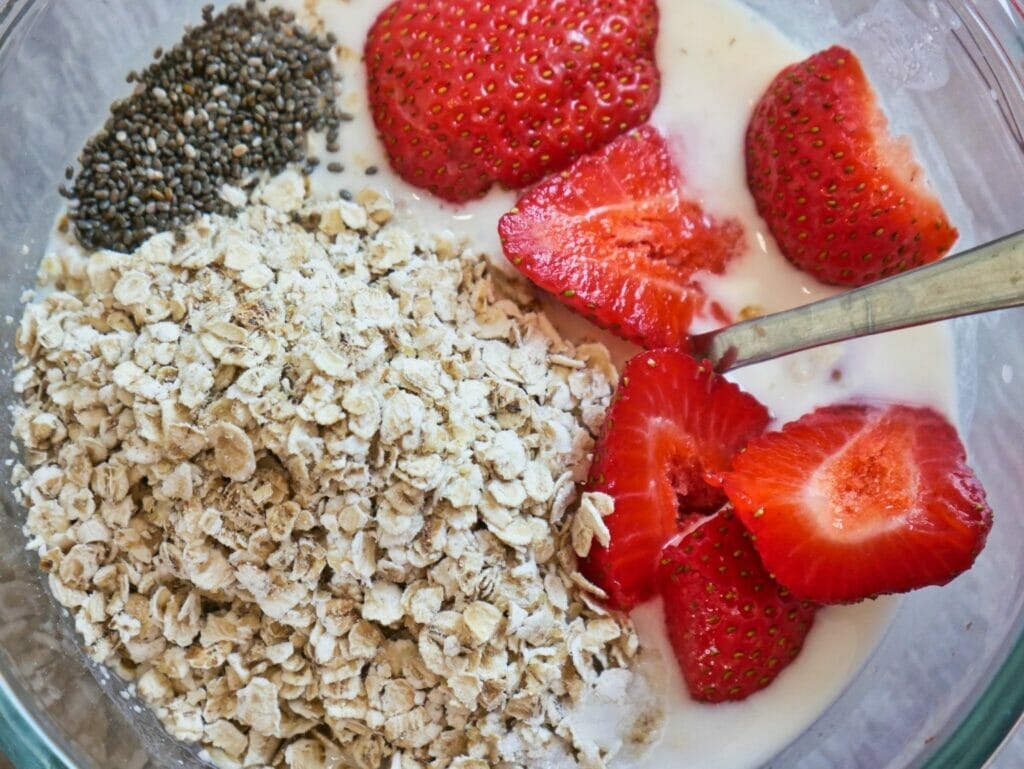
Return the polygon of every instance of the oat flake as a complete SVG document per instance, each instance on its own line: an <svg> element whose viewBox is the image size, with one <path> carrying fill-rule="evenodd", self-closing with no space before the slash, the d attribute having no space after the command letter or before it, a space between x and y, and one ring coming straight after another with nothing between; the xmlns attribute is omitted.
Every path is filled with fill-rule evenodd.
<svg viewBox="0 0 1024 769"><path fill-rule="evenodd" d="M198 742L220 767L449 767L602 766L614 754L578 734L569 715L590 694L627 691L638 649L632 627L606 615L577 571L574 552L606 537L604 500L591 499L573 531L565 512L585 471L594 438L587 426L607 408L615 373L594 345L578 352L535 310L509 300L522 292L451 238L403 228L380 193L366 192L354 202L310 203L292 175L259 189L237 218L203 217L180 241L159 234L130 254L107 252L47 259L45 271L56 289L27 307L18 333L17 387L23 398L14 426L26 454L14 477L28 514L25 528L59 602L72 610L88 653L130 679L175 736ZM625 707L623 719L652 724L651 707Z"/></svg>

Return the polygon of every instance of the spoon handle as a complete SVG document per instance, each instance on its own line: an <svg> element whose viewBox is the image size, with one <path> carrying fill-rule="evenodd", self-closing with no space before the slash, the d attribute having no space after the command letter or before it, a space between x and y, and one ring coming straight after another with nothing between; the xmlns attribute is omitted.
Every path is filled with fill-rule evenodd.
<svg viewBox="0 0 1024 769"><path fill-rule="evenodd" d="M719 371L734 369L823 345L946 319L1024 305L1024 232L1019 232L1002 239L870 285L841 293L833 297L790 310L739 323L716 331L694 336L691 341L694 354L711 360Z"/></svg>

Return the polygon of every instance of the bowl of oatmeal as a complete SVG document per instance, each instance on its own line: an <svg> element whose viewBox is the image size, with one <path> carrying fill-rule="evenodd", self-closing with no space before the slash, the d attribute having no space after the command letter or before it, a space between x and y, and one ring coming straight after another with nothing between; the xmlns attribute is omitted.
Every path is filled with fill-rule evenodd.
<svg viewBox="0 0 1024 769"><path fill-rule="evenodd" d="M994 514L986 548L972 569L948 586L818 611L802 652L766 689L738 702L704 705L686 691L657 600L623 614L582 561L614 535L610 496L595 491L589 470L626 361L639 349L578 318L522 280L503 255L496 223L518 200L503 188L457 205L408 183L377 135L366 82L363 42L386 2L363 0L224 6L114 2L102 14L69 2L13 2L0 12L0 232L4 233L8 437L0 591L0 744L20 767L268 766L285 767L692 766L983 766L1024 709L1015 685L1021 663L1020 523L1014 516L1020 395L1014 383L1019 315L1013 312L871 339L747 369L730 378L764 402L780 426L826 403L854 396L922 403L955 421ZM716 0L661 0L655 53L661 96L649 119L684 163L685 183L712 217L747 233L736 268L709 279L709 290L731 317L778 311L831 293L783 260L747 189L742 145L752 106L779 70L834 42L858 53L895 129L907 134L960 234L959 250L1014 230L1016 181L1024 176L1018 121L1024 98L1018 66L989 40L1012 39L1021 19L944 3L927 13L897 1L802 5Z"/></svg>

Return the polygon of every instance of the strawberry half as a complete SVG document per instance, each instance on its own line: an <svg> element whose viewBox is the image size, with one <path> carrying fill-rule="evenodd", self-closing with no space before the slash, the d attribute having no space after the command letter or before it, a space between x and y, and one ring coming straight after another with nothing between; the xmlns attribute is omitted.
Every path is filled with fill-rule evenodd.
<svg viewBox="0 0 1024 769"><path fill-rule="evenodd" d="M948 252L958 237L936 196L930 191L906 137L894 139L857 57L845 48L832 47L780 72L756 106L746 134L746 159L748 182L758 209L787 259L826 283L856 287L936 260Z"/></svg>
<svg viewBox="0 0 1024 769"><path fill-rule="evenodd" d="M608 494L615 499L615 511L604 520L611 536L608 547L595 545L582 565L584 574L608 593L613 607L626 611L654 595L659 553L666 542L678 532L682 515L715 512L726 499L721 490L708 484L708 478L729 468L731 458L752 437L763 432L769 420L768 412L758 401L712 371L710 363L700 363L682 352L665 350L640 354L628 362L596 447L588 489Z"/></svg>
<svg viewBox="0 0 1024 769"><path fill-rule="evenodd" d="M798 599L769 576L751 542L751 537L727 507L663 551L659 571L659 581L669 638L691 694L698 701L713 703L744 699L768 685L799 655L815 617L818 606Z"/></svg>
<svg viewBox="0 0 1024 769"><path fill-rule="evenodd" d="M532 282L599 325L647 348L683 346L696 316L708 315L721 324L729 321L722 310L709 302L698 281L698 272L722 273L730 259L742 249L743 233L737 221L714 222L697 203L682 197L682 176L674 163L665 139L652 127L645 126L617 139L597 153L579 159L567 172L544 181L524 196L512 211L501 218L498 227L506 257Z"/></svg>
<svg viewBox="0 0 1024 769"><path fill-rule="evenodd" d="M878 595L946 583L973 565L991 528L992 518L982 486L967 465L965 451L954 428L934 410L899 405L857 404L826 407L785 426L781 431L754 439L734 461L732 471L724 475L724 488L739 517L755 537L756 546L769 572L798 596L821 603L847 603Z"/></svg>
<svg viewBox="0 0 1024 769"><path fill-rule="evenodd" d="M625 131L646 121L658 100L661 80L654 59L659 17L654 0L396 0L378 16L368 35L365 51L370 109L394 169L407 181L452 202L463 202L483 195L496 180L513 189L525 186L569 165L576 156L598 148Z"/></svg>

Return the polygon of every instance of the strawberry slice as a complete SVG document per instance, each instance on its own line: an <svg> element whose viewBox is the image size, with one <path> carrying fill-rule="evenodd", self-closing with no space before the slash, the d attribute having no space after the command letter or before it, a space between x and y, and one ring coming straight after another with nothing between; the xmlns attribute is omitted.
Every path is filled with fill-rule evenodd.
<svg viewBox="0 0 1024 769"><path fill-rule="evenodd" d="M598 153L581 158L569 170L538 185L518 202L517 207L500 219L499 228L506 257L534 283L602 327L648 348L682 346L696 318L704 316L722 325L729 320L720 307L709 302L699 282L699 272L720 273L743 246L743 232L737 221L714 222L696 202L685 199L681 193L682 177L661 134L648 125L615 140Z"/></svg>
<svg viewBox="0 0 1024 769"><path fill-rule="evenodd" d="M577 156L594 150L648 119L659 98L660 77L655 60L659 15L655 0L418 0L397 0L380 13L368 34L365 50L369 107L393 168L408 182L456 203L482 196L496 182L517 189L567 167Z"/></svg>
<svg viewBox="0 0 1024 769"><path fill-rule="evenodd" d="M935 195L929 190L907 137L894 139L857 57L845 48L833 47L781 71L756 106L745 137L748 183L760 212L785 256L798 267L831 284L856 287L938 259L949 251L958 236Z"/></svg>
<svg viewBox="0 0 1024 769"><path fill-rule="evenodd" d="M983 488L966 463L965 451L954 428L932 409L882 404L852 404L823 408L773 433L753 440L724 477L724 488L740 519L755 536L756 546L770 572L798 596L821 603L847 603L878 595L946 583L970 567L981 550L993 522Z"/></svg>
<svg viewBox="0 0 1024 769"><path fill-rule="evenodd" d="M626 611L654 595L658 557L664 544L679 531L681 515L715 512L725 500L723 492L707 483L710 476L729 469L731 457L768 425L768 411L755 399L713 372L709 363L700 363L682 352L666 350L640 354L627 363L595 452L588 489L608 494L615 499L615 511L605 519L611 538L608 547L595 545L582 565L584 574L608 593L612 606Z"/></svg>
<svg viewBox="0 0 1024 769"><path fill-rule="evenodd" d="M770 577L751 542L751 536L727 507L663 551L659 571L659 581L669 638L691 694L698 701L713 703L741 700L769 685L800 653L815 617L818 606L798 599Z"/></svg>

